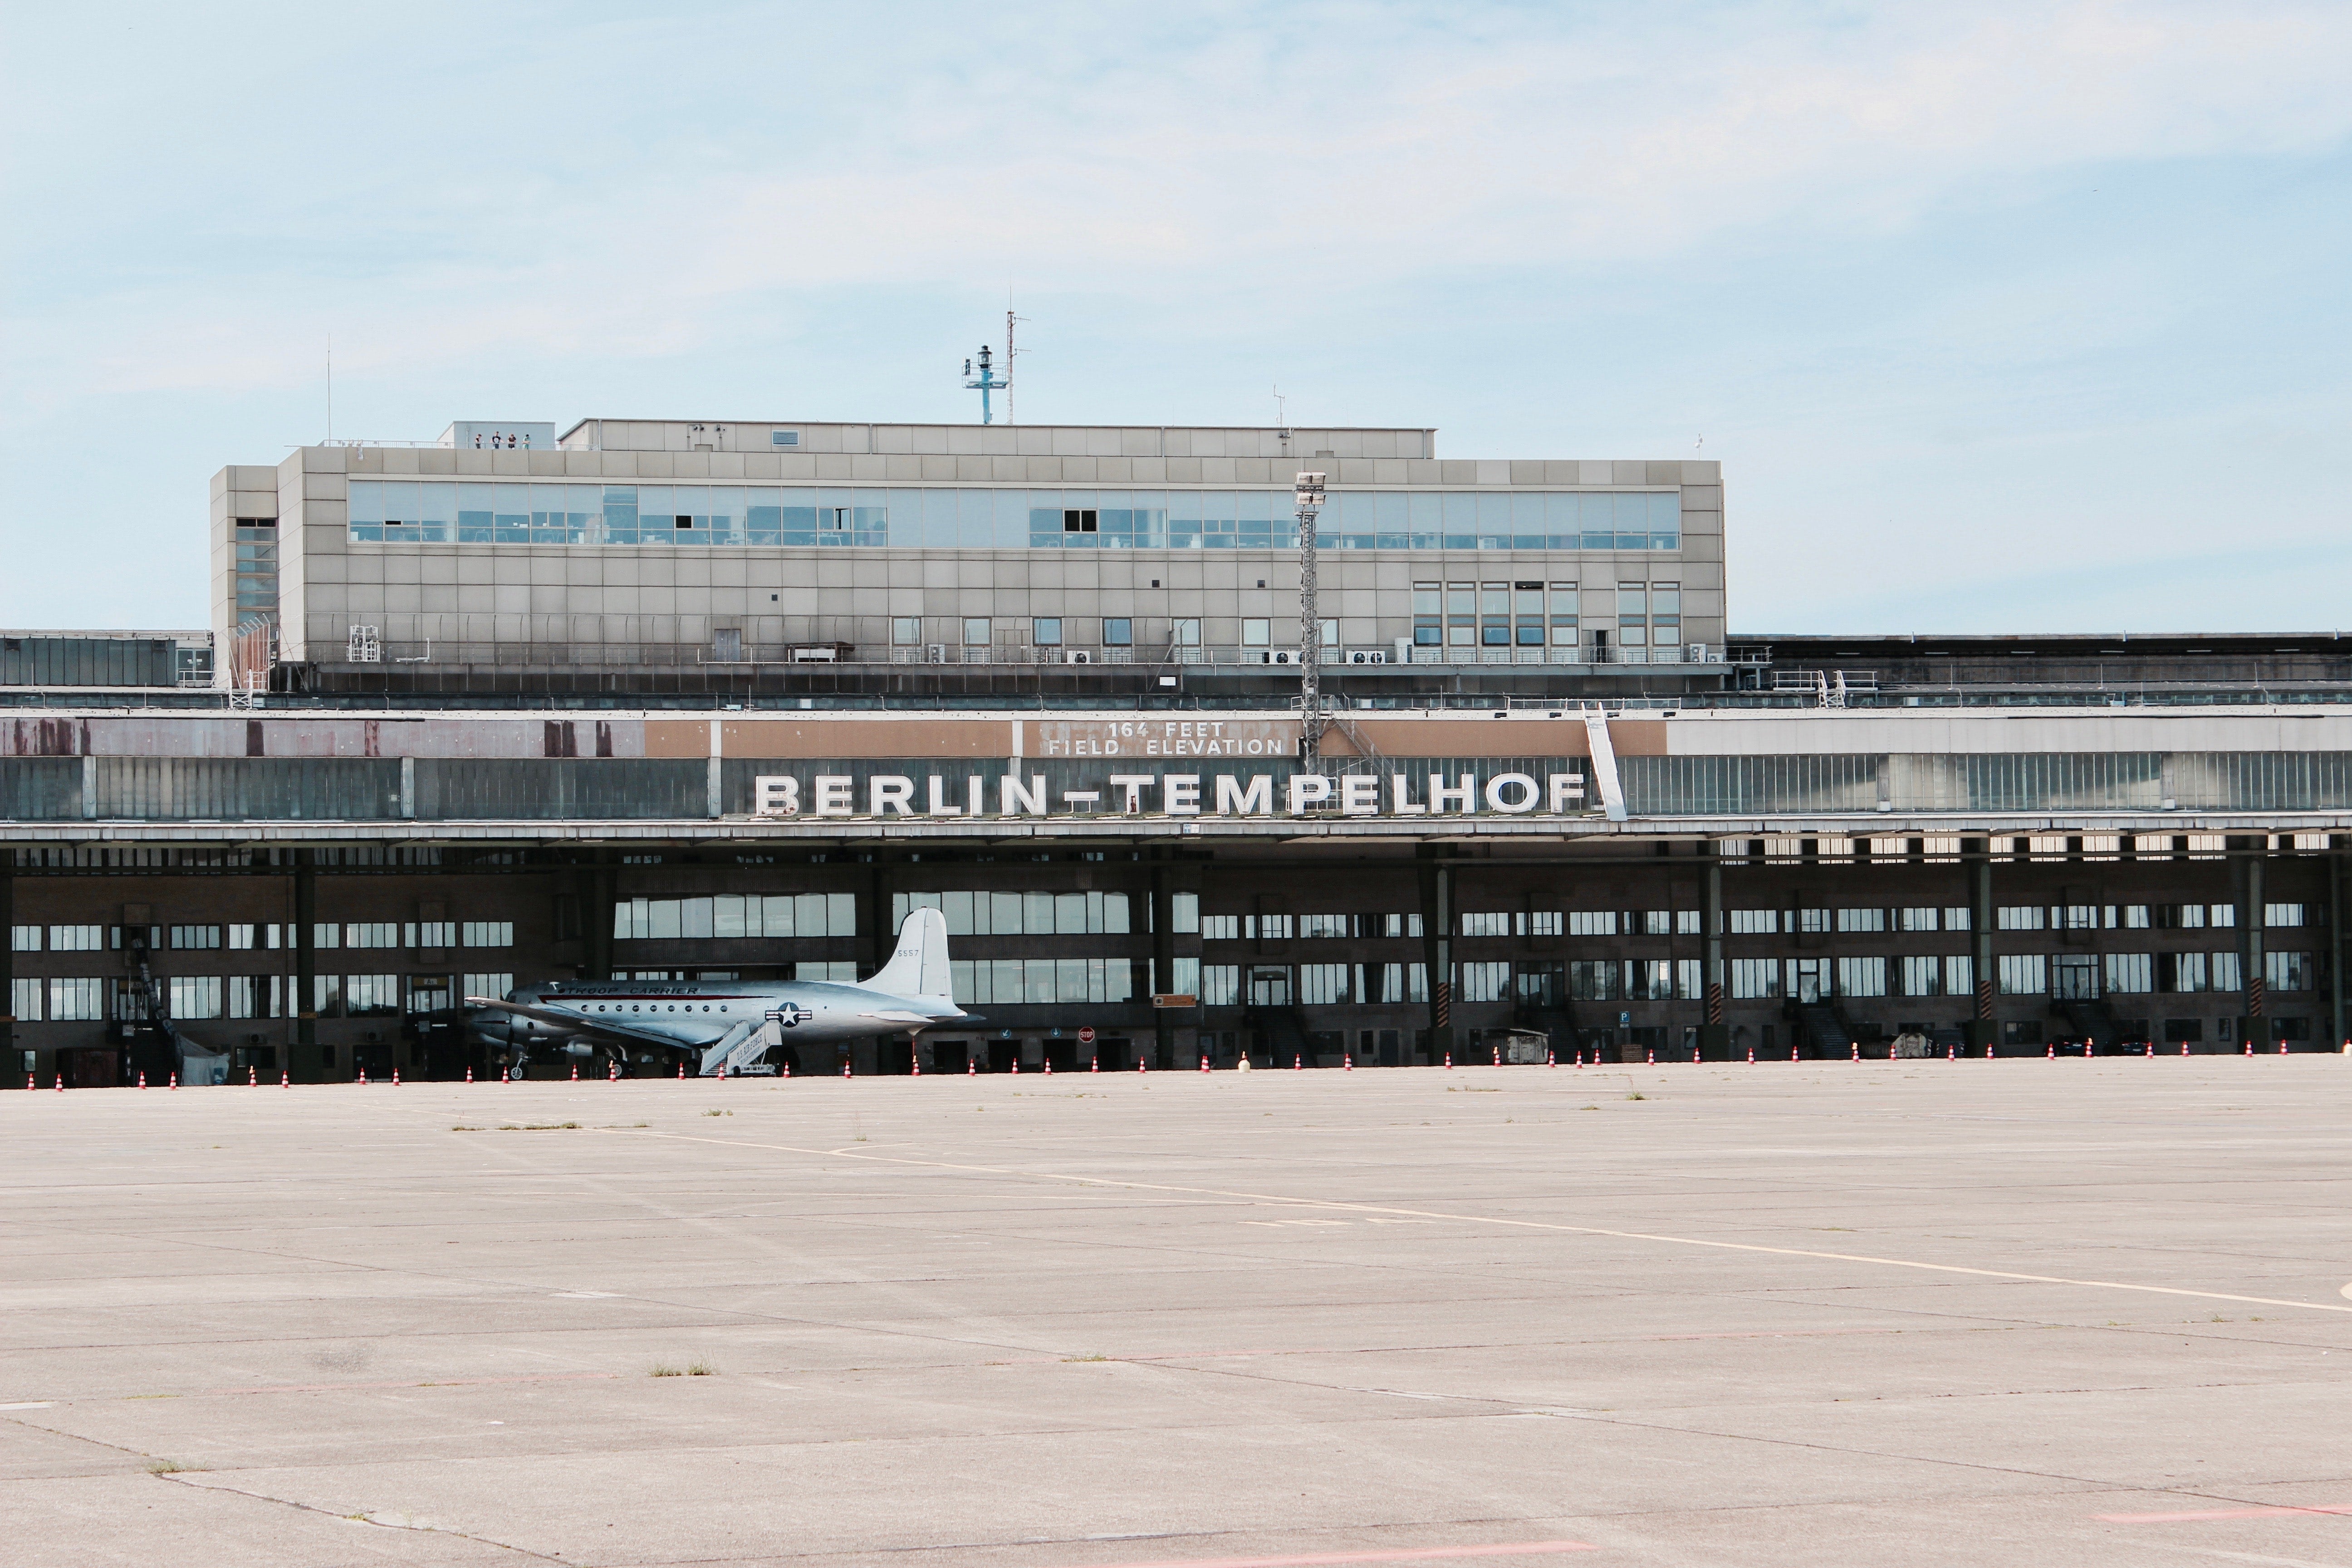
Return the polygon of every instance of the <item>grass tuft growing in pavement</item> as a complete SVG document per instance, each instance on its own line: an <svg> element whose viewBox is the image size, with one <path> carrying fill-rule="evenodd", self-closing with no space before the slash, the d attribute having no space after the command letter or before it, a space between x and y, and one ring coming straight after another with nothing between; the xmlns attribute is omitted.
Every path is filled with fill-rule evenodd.
<svg viewBox="0 0 2352 1568"><path fill-rule="evenodd" d="M656 1363L649 1369L649 1375L655 1377L674 1377L683 1375L683 1369L666 1363Z"/></svg>
<svg viewBox="0 0 2352 1568"><path fill-rule="evenodd" d="M686 1373L688 1376L706 1376L716 1375L716 1366L707 1360L698 1359L687 1364Z"/></svg>
<svg viewBox="0 0 2352 1568"><path fill-rule="evenodd" d="M148 1473L160 1476L181 1473L191 1468L167 1458L150 1460L146 1467Z"/></svg>

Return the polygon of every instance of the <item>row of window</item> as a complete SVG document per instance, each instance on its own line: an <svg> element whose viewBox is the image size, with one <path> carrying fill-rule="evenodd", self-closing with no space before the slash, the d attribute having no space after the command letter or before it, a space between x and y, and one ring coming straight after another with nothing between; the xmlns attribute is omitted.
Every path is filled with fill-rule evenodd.
<svg viewBox="0 0 2352 1568"><path fill-rule="evenodd" d="M1318 939L1380 939L1423 936L1422 915L1415 913L1330 914L1210 914L1198 918L1197 928L1202 941Z"/></svg>
<svg viewBox="0 0 2352 1568"><path fill-rule="evenodd" d="M1073 1003L1125 1003L1135 996L1138 963L1127 958L1033 958L995 960L950 960L950 980L958 1002L967 1006Z"/></svg>
<svg viewBox="0 0 2352 1568"><path fill-rule="evenodd" d="M1122 490L673 485L352 479L349 488L349 533L353 540L394 542L597 545L900 546L924 548L1297 548L1297 533L1289 490ZM1681 544L1679 491L1349 491L1334 492L1318 522L1318 542L1324 548L1440 550L1677 550Z"/></svg>
<svg viewBox="0 0 2352 1568"><path fill-rule="evenodd" d="M392 922L313 923L313 945L317 948L386 949L499 948L514 945L513 921L397 921ZM296 946L298 927L291 924L264 923L156 925L142 930L150 951L276 950ZM16 952L82 952L123 948L125 928L89 924L22 924L11 926L11 949ZM131 927L132 939L137 941L142 928Z"/></svg>
<svg viewBox="0 0 2352 1568"><path fill-rule="evenodd" d="M1538 580L1497 582L1416 582L1413 585L1414 644L1424 647L1573 647L1579 644L1580 594L1578 583ZM1674 646L1680 641L1679 584L1672 582L1620 581L1613 604L1603 603L1615 613L1620 642L1631 646Z"/></svg>
<svg viewBox="0 0 2352 1568"><path fill-rule="evenodd" d="M1454 997L1465 1003L1517 1001L1545 1007L1569 1001L1697 1001L1704 997L1704 964L1694 958L1520 963L1474 960L1454 965ZM1801 959L1736 959L1727 963L1728 994L1735 1000L1828 1001L1839 997L1973 997L1974 966L1968 954ZM2010 954L1998 959L1997 991L2001 994L2087 1001L2108 995L2240 991L2239 955L2220 952L2084 955ZM1180 990L1197 994L1202 1005L1375 1005L1426 1001L1425 968L1419 963L1201 964L1179 958L1173 977ZM2277 993L2310 991L2315 983L2313 954L2274 952L2265 956L2266 987Z"/></svg>
<svg viewBox="0 0 2352 1568"><path fill-rule="evenodd" d="M452 975L316 975L312 1010L322 1017L389 1016L453 1008L467 995L503 997L514 988L511 973ZM12 1011L19 1022L142 1021L149 1017L145 994L134 978L117 976L16 979L11 981ZM270 975L176 975L160 983L170 1018L178 1021L286 1017L297 1010L289 1005L298 992L296 976Z"/></svg>
<svg viewBox="0 0 2352 1568"><path fill-rule="evenodd" d="M893 899L893 930L916 908L940 909L950 935L1122 934L1131 931L1129 893L1118 891L1076 892L954 890L940 892L897 892ZM1197 894L1177 895L1176 929L1181 931L1188 910L1197 921Z"/></svg>
<svg viewBox="0 0 2352 1568"><path fill-rule="evenodd" d="M677 899L635 899L614 903L613 936L617 940L841 937L856 935L856 896L846 892L763 895L719 895Z"/></svg>

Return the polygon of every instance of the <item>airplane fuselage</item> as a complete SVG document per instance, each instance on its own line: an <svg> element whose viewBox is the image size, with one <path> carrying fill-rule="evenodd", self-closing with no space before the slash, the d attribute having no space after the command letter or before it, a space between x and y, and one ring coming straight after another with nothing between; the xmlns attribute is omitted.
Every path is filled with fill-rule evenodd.
<svg viewBox="0 0 2352 1568"><path fill-rule="evenodd" d="M683 1047L706 1048L748 1020L754 1027L772 1021L785 1045L824 1044L951 1023L961 1015L956 1010L849 984L820 982L562 982L520 988L509 999L546 1012L578 1015L583 1027L576 1031L543 1017L515 1016L509 1023L511 1038L554 1040L605 1024L672 1039Z"/></svg>

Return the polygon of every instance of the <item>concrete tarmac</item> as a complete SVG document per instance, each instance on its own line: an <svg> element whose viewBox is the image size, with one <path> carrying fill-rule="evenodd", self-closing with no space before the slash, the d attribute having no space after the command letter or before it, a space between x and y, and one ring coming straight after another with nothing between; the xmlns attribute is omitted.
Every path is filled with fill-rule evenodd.
<svg viewBox="0 0 2352 1568"><path fill-rule="evenodd" d="M1684 1565L2352 1564L2352 1060L2294 1058L1378 1070L8 1093L0 1096L0 1555L16 1568L99 1564L972 1564L978 1568L1573 1561Z"/></svg>

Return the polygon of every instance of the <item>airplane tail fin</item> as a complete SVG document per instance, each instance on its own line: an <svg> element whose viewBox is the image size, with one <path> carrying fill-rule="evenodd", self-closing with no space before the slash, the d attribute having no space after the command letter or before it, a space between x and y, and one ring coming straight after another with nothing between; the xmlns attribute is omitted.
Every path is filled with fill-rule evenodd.
<svg viewBox="0 0 2352 1568"><path fill-rule="evenodd" d="M947 931L943 914L937 909L920 908L911 910L898 931L896 949L887 964L862 984L868 988L904 997L952 1001Z"/></svg>

